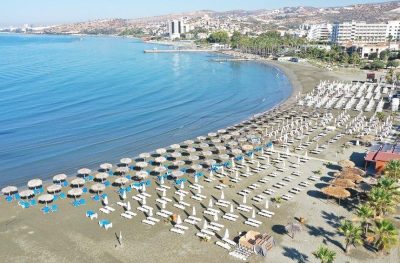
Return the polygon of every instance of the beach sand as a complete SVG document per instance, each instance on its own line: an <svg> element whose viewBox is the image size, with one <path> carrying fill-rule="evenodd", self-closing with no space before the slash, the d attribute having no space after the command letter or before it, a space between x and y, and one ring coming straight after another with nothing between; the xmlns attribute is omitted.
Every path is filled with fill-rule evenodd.
<svg viewBox="0 0 400 263"><path fill-rule="evenodd" d="M99 227L98 220L91 220L85 217L85 213L88 209L98 211L100 203L92 201L86 194L87 206L72 208L70 199L57 201L60 212L43 215L39 208L21 209L15 202L7 205L2 197L0 204L0 254L1 262L170 262L241 262L228 255L227 251L213 244L219 239L214 238L209 242L200 241L194 234L199 231L191 225L184 235L178 235L170 232L171 224L162 222L151 227L140 223L144 216L141 212L132 220L126 220L119 217L123 209L116 205L112 206L118 210L110 215L99 214L100 219L108 219L115 225L107 231ZM337 262L378 262L397 263L399 258L398 248L389 255L384 257L379 256L374 252L360 247L352 250L349 255L344 254L342 247L344 238L336 233L340 219L356 217L350 210L352 202L348 200L344 206L339 206L332 200L328 200L320 194L319 189L324 186L334 170L330 170L323 165L324 161L312 160L305 165L300 166L299 170L303 172L302 178L296 178L296 183L306 180L314 171L322 170L323 174L320 180L298 195L290 202L285 202L278 208L271 204L270 210L275 212L275 216L270 219L256 217L264 223L256 231L271 233L276 240L277 244L266 257L252 256L248 262L318 262L311 253L324 243L337 252ZM294 94L301 90L306 93L321 80L352 80L365 78L363 73L327 71L301 63L297 64L286 62L268 62L282 69L291 80L295 88ZM341 144L350 140L350 137L346 136L332 146L319 158L335 161L349 157L354 151L364 153L365 147L346 149L336 156ZM241 203L243 198L236 193L267 174L268 170L259 175L251 177L244 182L224 191L226 199ZM244 219L251 215L243 213L235 224L219 218L219 222L228 226L231 240L239 232L254 229L243 224ZM297 234L294 240L283 231L283 226L299 217L304 217L306 221L302 232ZM205 188L202 194L219 198L220 191L202 182ZM148 193L153 196L147 202L154 206L157 195L154 180L148 189ZM196 205L198 217L202 217L202 208L200 204L186 197L185 201ZM119 201L110 187L107 191L112 203ZM281 179L272 177L270 183L254 192L257 193ZM168 209L181 215L182 219L186 218L185 213L168 205ZM121 231L123 236L122 246L118 245L116 237ZM138 203L130 199L135 212ZM291 101L285 103L285 107L292 107ZM193 208L189 208L185 211L190 214ZM263 208L264 204L260 203L256 207ZM202 203L208 205L208 199ZM219 234L224 235L224 229ZM172 198L171 192L167 197ZM185 190L189 191L187 184Z"/></svg>

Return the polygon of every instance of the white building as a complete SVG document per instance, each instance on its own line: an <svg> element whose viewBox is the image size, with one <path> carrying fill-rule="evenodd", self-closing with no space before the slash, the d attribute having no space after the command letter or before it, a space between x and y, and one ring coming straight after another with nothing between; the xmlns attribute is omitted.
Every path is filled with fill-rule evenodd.
<svg viewBox="0 0 400 263"><path fill-rule="evenodd" d="M318 24L314 25L311 25L308 30L307 37L308 40L313 41L330 41L332 33L332 25L330 24Z"/></svg>
<svg viewBox="0 0 400 263"><path fill-rule="evenodd" d="M174 20L168 21L168 31L170 39L173 39L180 38L182 33L183 34L184 34L190 31L190 27L187 25L185 23L182 19L178 20Z"/></svg>
<svg viewBox="0 0 400 263"><path fill-rule="evenodd" d="M391 40L396 40L396 41L400 40L400 21L388 21L387 26L387 30L386 34L389 39L389 36Z"/></svg>
<svg viewBox="0 0 400 263"><path fill-rule="evenodd" d="M332 30L332 42L339 44L358 43L373 44L386 42L390 33L394 34L397 38L398 34L398 25L399 21L393 21L386 23L375 23L367 24L366 22L362 22L350 21L352 22L336 23L334 24ZM391 28L391 30L388 29Z"/></svg>

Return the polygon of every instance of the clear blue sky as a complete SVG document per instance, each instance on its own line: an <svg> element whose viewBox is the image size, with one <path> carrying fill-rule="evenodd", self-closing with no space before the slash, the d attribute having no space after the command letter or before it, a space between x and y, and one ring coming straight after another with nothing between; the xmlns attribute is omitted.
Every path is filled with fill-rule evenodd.
<svg viewBox="0 0 400 263"><path fill-rule="evenodd" d="M252 10L257 9L273 9L288 6L315 6L315 7L348 5L356 3L379 2L386 2L379 0L337 0L333 1L321 0L139 0L34 0L0 0L0 25L17 25L26 23L41 24L64 23L82 21L105 18L133 18L156 15L166 14L174 12L191 11L201 10L205 9L219 11L238 9Z"/></svg>

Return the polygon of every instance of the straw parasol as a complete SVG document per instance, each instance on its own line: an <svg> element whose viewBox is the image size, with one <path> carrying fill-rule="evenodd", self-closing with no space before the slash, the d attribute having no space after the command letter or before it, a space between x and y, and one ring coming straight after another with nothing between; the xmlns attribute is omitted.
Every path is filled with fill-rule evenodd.
<svg viewBox="0 0 400 263"><path fill-rule="evenodd" d="M85 180L82 178L76 178L72 180L71 183L72 186L79 186L77 187L82 186L85 184Z"/></svg>
<svg viewBox="0 0 400 263"><path fill-rule="evenodd" d="M339 165L343 167L354 167L355 165L355 163L349 160L342 160L338 162Z"/></svg>
<svg viewBox="0 0 400 263"><path fill-rule="evenodd" d="M171 175L172 175L172 177L178 178L183 176L184 174L182 171L178 170L174 171L173 171Z"/></svg>
<svg viewBox="0 0 400 263"><path fill-rule="evenodd" d="M369 143L375 140L375 137L372 135L365 135L361 137L361 140L365 143Z"/></svg>
<svg viewBox="0 0 400 263"><path fill-rule="evenodd" d="M51 194L56 193L60 191L61 191L62 188L61 185L58 184L54 184L47 187L47 192Z"/></svg>
<svg viewBox="0 0 400 263"><path fill-rule="evenodd" d="M132 163L132 159L130 158L122 158L120 161L121 164L130 165L128 164Z"/></svg>
<svg viewBox="0 0 400 263"><path fill-rule="evenodd" d="M41 203L45 203L46 205L54 200L54 195L48 194L44 194L38 197L38 201Z"/></svg>
<svg viewBox="0 0 400 263"><path fill-rule="evenodd" d="M344 172L356 174L362 176L366 175L364 174L366 173L362 170L356 167L346 167L342 169L342 172Z"/></svg>
<svg viewBox="0 0 400 263"><path fill-rule="evenodd" d="M34 191L29 189L28 190L24 190L19 193L20 197L24 199L33 197L34 195Z"/></svg>
<svg viewBox="0 0 400 263"><path fill-rule="evenodd" d="M67 194L68 194L68 196L75 198L81 196L83 194L83 190L79 188L72 188L74 189L70 189Z"/></svg>
<svg viewBox="0 0 400 263"><path fill-rule="evenodd" d="M322 188L322 192L327 195L330 196L340 199L346 198L350 197L350 192L345 189L341 187L333 186L330 186Z"/></svg>
<svg viewBox="0 0 400 263"><path fill-rule="evenodd" d="M100 165L100 168L107 171L111 169L113 166L112 164L108 163L104 163Z"/></svg>
<svg viewBox="0 0 400 263"><path fill-rule="evenodd" d="M120 177L118 178L114 181L115 184L120 185L124 185L128 183L129 181L130 180L125 177Z"/></svg>
<svg viewBox="0 0 400 263"><path fill-rule="evenodd" d="M108 178L110 176L106 173L98 173L95 175L95 179L102 181L102 182Z"/></svg>
<svg viewBox="0 0 400 263"><path fill-rule="evenodd" d="M66 174L58 174L54 176L53 177L53 182L62 182L66 180L67 176Z"/></svg>
<svg viewBox="0 0 400 263"><path fill-rule="evenodd" d="M86 176L90 174L91 172L91 170L87 168L82 168L80 169L76 172L80 175Z"/></svg>
<svg viewBox="0 0 400 263"><path fill-rule="evenodd" d="M351 172L345 172L343 171L339 173L335 173L336 177L339 178L344 179L348 179L356 183L357 183L361 182L364 178L357 174L355 174Z"/></svg>
<svg viewBox="0 0 400 263"><path fill-rule="evenodd" d="M40 179L33 179L27 182L29 183L27 184L28 188L38 188L42 186L42 180Z"/></svg>
<svg viewBox="0 0 400 263"><path fill-rule="evenodd" d="M104 191L106 187L104 186L106 185L99 183L95 183L97 184L93 184L90 189L94 192L98 193Z"/></svg>
<svg viewBox="0 0 400 263"><path fill-rule="evenodd" d="M16 186L6 186L8 187L4 187L1 191L4 195L10 195L17 192L18 190Z"/></svg>
<svg viewBox="0 0 400 263"><path fill-rule="evenodd" d="M346 188L353 188L357 185L354 182L348 179L337 178L333 180L332 179L331 183L334 187L335 186Z"/></svg>
<svg viewBox="0 0 400 263"><path fill-rule="evenodd" d="M146 171L140 171L136 173L136 176L140 178L141 179L147 178L149 175L150 174Z"/></svg>

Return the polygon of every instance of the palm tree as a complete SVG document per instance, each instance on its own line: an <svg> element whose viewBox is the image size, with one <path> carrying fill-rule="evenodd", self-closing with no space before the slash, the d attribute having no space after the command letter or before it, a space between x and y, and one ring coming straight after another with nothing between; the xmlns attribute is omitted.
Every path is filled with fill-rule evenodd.
<svg viewBox="0 0 400 263"><path fill-rule="evenodd" d="M318 250L313 253L315 257L321 261L321 263L333 263L335 259L336 255L336 253L325 246L322 246L318 248Z"/></svg>
<svg viewBox="0 0 400 263"><path fill-rule="evenodd" d="M378 120L382 122L383 121L385 116L384 113L380 112L378 112L377 111L376 116L378 119Z"/></svg>
<svg viewBox="0 0 400 263"><path fill-rule="evenodd" d="M393 194L391 192L384 188L378 187L374 187L370 192L368 196L368 202L370 206L374 211L375 216L380 216L386 214L386 213L394 210L396 205L393 198Z"/></svg>
<svg viewBox="0 0 400 263"><path fill-rule="evenodd" d="M357 215L361 220L362 224L364 227L364 235L366 236L368 232L368 230L370 223L370 219L374 217L374 212L372 208L369 205L365 204L358 207L357 211Z"/></svg>
<svg viewBox="0 0 400 263"><path fill-rule="evenodd" d="M395 180L400 180L400 160L392 160L388 162L385 167L385 175L389 178L391 178Z"/></svg>
<svg viewBox="0 0 400 263"><path fill-rule="evenodd" d="M384 219L375 222L375 226L373 230L373 231L375 235L374 240L375 240L374 244L377 249L382 252L390 250L391 247L395 246L398 242L398 231L393 224L393 223L386 219Z"/></svg>
<svg viewBox="0 0 400 263"><path fill-rule="evenodd" d="M353 245L354 247L358 244L362 244L362 239L361 237L362 233L362 229L360 226L354 225L351 221L347 220L344 220L339 227L339 231L343 233L345 237L345 252L348 253L349 251L349 245Z"/></svg>

